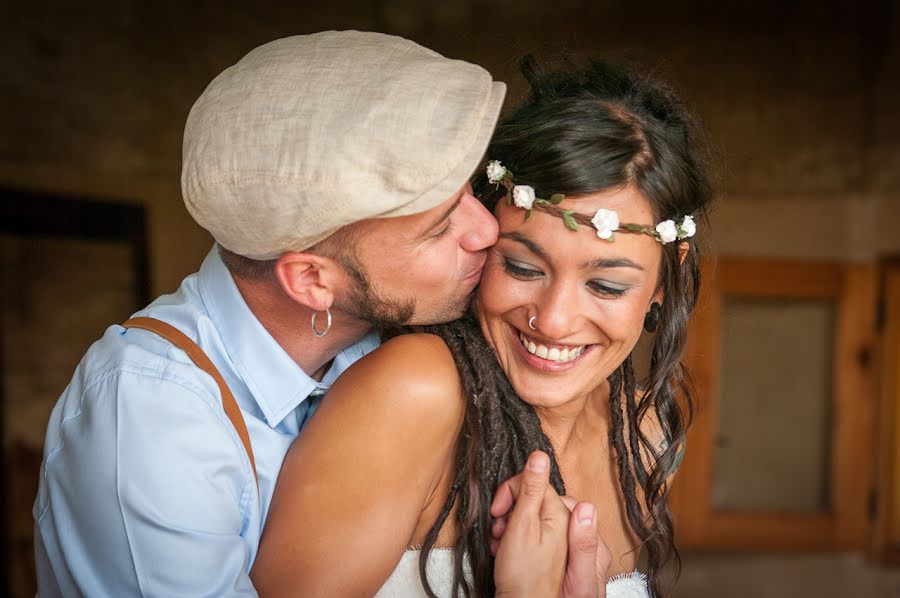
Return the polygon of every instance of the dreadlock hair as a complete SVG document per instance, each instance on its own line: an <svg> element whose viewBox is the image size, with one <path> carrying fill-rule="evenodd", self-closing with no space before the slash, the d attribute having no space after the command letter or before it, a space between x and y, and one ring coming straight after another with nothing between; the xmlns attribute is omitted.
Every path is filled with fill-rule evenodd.
<svg viewBox="0 0 900 598"><path fill-rule="evenodd" d="M499 125L486 156L498 161L515 173L517 184L530 184L541 198L560 192L570 198L629 185L639 190L652 207L657 222L689 215L704 222L713 191L708 172L706 147L691 113L666 85L624 67L593 60L581 69L571 62L553 71L542 72L528 55L519 64L532 90L529 98ZM672 518L666 503L667 479L677 466L693 406L687 375L680 362L686 339L688 319L696 303L700 285L699 248L693 238L685 241L692 245L681 264L678 243L664 245L658 281L665 295L652 348L648 377L639 393L630 356L608 376L611 419L609 437L630 524L646 551L650 589L653 595L662 598L661 570L673 556L678 574L681 562L675 544ZM493 560L489 550L490 506L493 494L501 482L522 470L527 456L536 449L546 452L551 458L551 484L560 495L566 491L552 446L534 409L517 396L481 331L475 314L471 312L458 321L426 328L444 340L454 357L468 402L456 449L455 479L445 505L423 544L419 567L426 593L434 597L426 577L426 562L443 525L457 504L453 595L493 596ZM476 192L491 210L505 190L495 190L483 174L475 180ZM641 426L652 408L666 442L654 447Z"/></svg>

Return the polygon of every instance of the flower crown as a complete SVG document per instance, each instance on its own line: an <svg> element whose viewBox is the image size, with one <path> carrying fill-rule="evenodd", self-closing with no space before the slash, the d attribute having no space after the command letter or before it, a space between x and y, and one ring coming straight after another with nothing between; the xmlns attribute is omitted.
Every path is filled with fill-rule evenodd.
<svg viewBox="0 0 900 598"><path fill-rule="evenodd" d="M574 211L561 209L557 207L566 197L561 193L552 194L549 200L536 197L534 188L527 185L515 185L512 173L496 160L487 163L486 172L489 182L498 186L503 185L506 189L506 198L509 205L515 205L526 210L525 220L529 220L532 210L537 207L543 211L560 216L565 225L573 231L577 231L579 223L596 229L598 237L609 242L614 242L614 232L645 234L664 244L694 236L696 232L696 225L691 215L684 216L678 225L672 220L666 220L659 223L654 227L627 223L620 223L618 215L614 210L599 209L592 218Z"/></svg>

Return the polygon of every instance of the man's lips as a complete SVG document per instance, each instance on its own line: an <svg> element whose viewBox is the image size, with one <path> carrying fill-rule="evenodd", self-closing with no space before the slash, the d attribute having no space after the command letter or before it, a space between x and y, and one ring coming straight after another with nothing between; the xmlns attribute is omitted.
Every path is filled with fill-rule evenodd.
<svg viewBox="0 0 900 598"><path fill-rule="evenodd" d="M462 279L467 282L479 282L486 260L487 256L483 255L479 261L478 265L468 274Z"/></svg>

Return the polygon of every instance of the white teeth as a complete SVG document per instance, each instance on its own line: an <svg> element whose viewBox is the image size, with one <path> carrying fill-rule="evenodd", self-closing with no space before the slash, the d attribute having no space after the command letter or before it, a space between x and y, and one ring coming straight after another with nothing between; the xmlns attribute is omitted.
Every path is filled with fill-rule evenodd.
<svg viewBox="0 0 900 598"><path fill-rule="evenodd" d="M586 347L582 346L573 348L566 348L560 349L556 347L550 348L543 345L538 345L529 339L522 333L520 333L520 340L529 353L536 355L543 359L560 363L564 363L576 359L584 352Z"/></svg>

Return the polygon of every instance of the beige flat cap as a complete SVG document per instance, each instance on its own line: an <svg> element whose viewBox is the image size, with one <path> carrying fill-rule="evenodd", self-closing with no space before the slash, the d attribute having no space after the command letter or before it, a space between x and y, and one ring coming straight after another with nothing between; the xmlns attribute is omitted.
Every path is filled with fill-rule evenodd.
<svg viewBox="0 0 900 598"><path fill-rule="evenodd" d="M258 259L271 259L285 252L305 250L347 224L365 219L415 214L440 204L461 188L480 163L497 120L506 88L480 66L443 57L406 39L372 32L331 31L277 40L256 48L213 80L192 107L184 131L182 189L187 210L222 246L240 255Z"/></svg>

